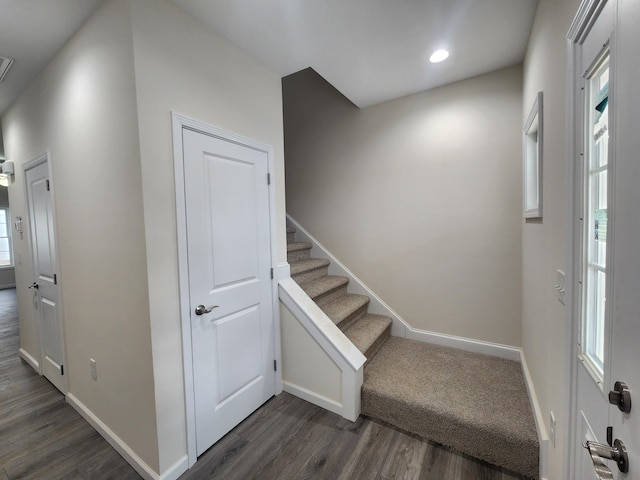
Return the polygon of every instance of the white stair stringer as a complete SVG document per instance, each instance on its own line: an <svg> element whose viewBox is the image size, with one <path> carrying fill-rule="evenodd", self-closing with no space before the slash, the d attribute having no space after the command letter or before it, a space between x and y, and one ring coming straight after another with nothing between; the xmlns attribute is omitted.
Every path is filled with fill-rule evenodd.
<svg viewBox="0 0 640 480"><path fill-rule="evenodd" d="M279 298L281 303L292 315L292 319L281 309L282 338L283 388L287 392L335 413L351 421L355 421L359 417L361 409L361 389L363 381L363 370L366 358L333 322L292 278L279 278ZM303 350L306 359L296 358L296 350ZM290 341L288 337L295 328L296 337ZM296 323L289 325L285 322L297 322L302 328L297 328Z"/></svg>

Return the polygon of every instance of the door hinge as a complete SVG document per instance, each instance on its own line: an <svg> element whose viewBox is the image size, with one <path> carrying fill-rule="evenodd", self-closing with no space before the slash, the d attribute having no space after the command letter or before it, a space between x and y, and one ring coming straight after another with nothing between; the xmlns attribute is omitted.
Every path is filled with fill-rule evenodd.
<svg viewBox="0 0 640 480"><path fill-rule="evenodd" d="M64 365L60 365L61 376L64 376Z"/></svg>
<svg viewBox="0 0 640 480"><path fill-rule="evenodd" d="M274 371L277 371L277 362L274 358L273 363Z"/></svg>
<svg viewBox="0 0 640 480"><path fill-rule="evenodd" d="M267 173L267 184L270 185L271 183L271 174L269 173Z"/></svg>
<svg viewBox="0 0 640 480"><path fill-rule="evenodd" d="M49 191L50 191L50 181L48 180L46 180L46 190Z"/></svg>
<svg viewBox="0 0 640 480"><path fill-rule="evenodd" d="M274 279L274 269L272 268L271 267L270 272L271 279Z"/></svg>
<svg viewBox="0 0 640 480"><path fill-rule="evenodd" d="M57 285L57 274L55 274L53 275L54 285Z"/></svg>

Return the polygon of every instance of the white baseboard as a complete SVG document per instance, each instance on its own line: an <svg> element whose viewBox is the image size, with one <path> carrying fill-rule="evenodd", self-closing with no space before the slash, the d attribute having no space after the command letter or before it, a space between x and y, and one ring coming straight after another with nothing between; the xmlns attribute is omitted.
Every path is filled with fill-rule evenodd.
<svg viewBox="0 0 640 480"><path fill-rule="evenodd" d="M548 470L549 445L550 443L543 415L536 394L535 389L525 357L524 353L521 349L521 356L520 361L524 378L527 388L530 404L533 408L534 418L538 435L539 445L539 460L540 470L539 474L541 480L545 480L547 476Z"/></svg>
<svg viewBox="0 0 640 480"><path fill-rule="evenodd" d="M170 467L166 470L160 475L160 480L177 480L182 474L188 470L188 456L186 454L182 457Z"/></svg>
<svg viewBox="0 0 640 480"><path fill-rule="evenodd" d="M0 285L0 290L5 289L15 288L16 286L15 282L10 284L4 284Z"/></svg>
<svg viewBox="0 0 640 480"><path fill-rule="evenodd" d="M417 329L407 325L406 330L405 338L411 339L442 346L454 348L471 352L479 353L520 362L521 357L520 354L520 349L515 347L462 337L438 333Z"/></svg>
<svg viewBox="0 0 640 480"><path fill-rule="evenodd" d="M31 355L28 352L22 348L20 348L18 352L20 357L27 363L37 372L41 374L39 362Z"/></svg>
<svg viewBox="0 0 640 480"><path fill-rule="evenodd" d="M285 381L283 381L283 389L284 391L315 405L342 416L343 412L343 406L339 403L333 400L318 394L298 385Z"/></svg>
<svg viewBox="0 0 640 480"><path fill-rule="evenodd" d="M155 480L176 479L177 476L161 476L148 465L118 436L90 410L72 394L68 393L66 398L68 403L119 453L145 480ZM186 471L187 462L186 457L179 462L179 467L183 467L183 470L178 473L178 475ZM179 472L175 464L172 468L175 473Z"/></svg>
<svg viewBox="0 0 640 480"><path fill-rule="evenodd" d="M386 315L392 318L392 335L424 342L498 357L516 361L520 361L520 349L510 346L478 340L433 332L414 328L379 297L352 272L335 257L316 239L289 215L287 213L287 224L295 227L300 236L301 240L313 244L312 253L314 257L327 259L331 262L329 269L329 274L340 275L349 278L349 292L365 295L370 298L369 309L371 313Z"/></svg>

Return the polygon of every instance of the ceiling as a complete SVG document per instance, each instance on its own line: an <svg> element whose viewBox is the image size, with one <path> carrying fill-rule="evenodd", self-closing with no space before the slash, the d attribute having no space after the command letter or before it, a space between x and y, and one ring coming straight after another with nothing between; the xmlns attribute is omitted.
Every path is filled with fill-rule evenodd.
<svg viewBox="0 0 640 480"><path fill-rule="evenodd" d="M520 63L523 59L538 0L215 0L173 0L281 76L291 74L310 66L354 103L362 107L425 90ZM439 64L429 64L428 57L437 48L447 48L451 54L448 60Z"/></svg>
<svg viewBox="0 0 640 480"><path fill-rule="evenodd" d="M45 67L52 58L97 8L102 0L0 0L0 56L14 58L14 62L0 86L0 116L19 95Z"/></svg>
<svg viewBox="0 0 640 480"><path fill-rule="evenodd" d="M281 76L289 75L310 66L331 83L355 104L363 107L520 63L524 55L537 0L211 0L172 0ZM15 62L0 85L0 115L6 109L95 10L103 0L0 0L0 56L15 58ZM439 64L429 64L428 57L436 48L447 48L451 53L449 59Z"/></svg>

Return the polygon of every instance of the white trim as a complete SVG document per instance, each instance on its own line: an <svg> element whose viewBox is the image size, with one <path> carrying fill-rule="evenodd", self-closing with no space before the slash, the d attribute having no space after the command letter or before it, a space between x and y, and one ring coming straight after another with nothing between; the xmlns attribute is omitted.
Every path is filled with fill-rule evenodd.
<svg viewBox="0 0 640 480"><path fill-rule="evenodd" d="M390 316L393 322L391 334L395 336L473 352L480 353L516 361L520 361L520 348L478 340L433 332L414 328L390 307L343 264L336 258L316 239L288 214L287 223L296 228L298 234L302 241L312 243L312 257L330 259L329 273L333 275L340 275L349 278L349 286L350 292L369 296L370 300L368 312Z"/></svg>
<svg viewBox="0 0 640 480"><path fill-rule="evenodd" d="M160 480L161 476L149 466L117 435L79 400L73 394L68 393L66 397L67 402L111 445L143 478L149 480Z"/></svg>
<svg viewBox="0 0 640 480"><path fill-rule="evenodd" d="M35 358L25 350L21 347L18 352L19 356L27 363L37 372L42 376L42 372L40 368L40 365L37 359Z"/></svg>
<svg viewBox="0 0 640 480"><path fill-rule="evenodd" d="M428 343L492 356L514 361L520 361L520 348L506 345L462 337L438 333L424 330L416 329L407 325L406 338Z"/></svg>
<svg viewBox="0 0 640 480"><path fill-rule="evenodd" d="M567 34L567 39L576 43L582 43L593 25L593 24L604 7L608 0L583 0L574 18ZM566 77L569 79L572 77Z"/></svg>
<svg viewBox="0 0 640 480"><path fill-rule="evenodd" d="M335 401L310 390L287 381L283 381L283 389L284 391L313 404L338 415L342 415L343 411L343 405Z"/></svg>
<svg viewBox="0 0 640 480"><path fill-rule="evenodd" d="M184 184L184 166L182 128L188 128L209 135L228 140L259 150L266 154L271 181L269 193L271 255L270 264L275 267L278 257L278 240L276 220L275 156L272 146L216 127L177 113L171 112L175 184L179 275L179 293L183 354L183 364L185 395L185 406L188 467L192 466L197 462L196 441L194 383L193 379L189 288L187 249L186 206ZM281 366L280 324L278 294L278 281L276 277L272 281L272 306L274 354L277 364ZM282 368L276 370L274 388L275 394L282 392Z"/></svg>
<svg viewBox="0 0 640 480"><path fill-rule="evenodd" d="M533 410L539 444L539 474L541 479L545 479L548 473L549 451L549 439L542 411L535 391L535 387L526 361L524 351L520 350L520 361L523 375L527 389L529 400Z"/></svg>
<svg viewBox="0 0 640 480"><path fill-rule="evenodd" d="M14 283L10 284L4 284L0 285L0 290L14 288L16 287L16 284Z"/></svg>

